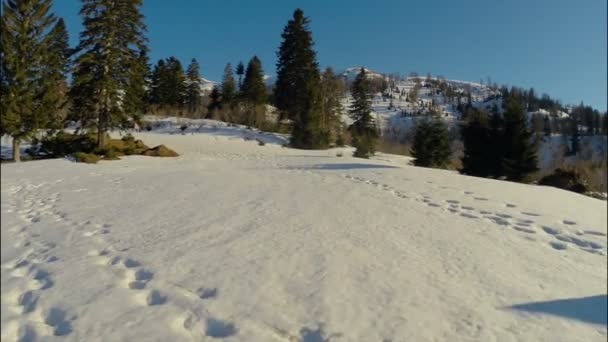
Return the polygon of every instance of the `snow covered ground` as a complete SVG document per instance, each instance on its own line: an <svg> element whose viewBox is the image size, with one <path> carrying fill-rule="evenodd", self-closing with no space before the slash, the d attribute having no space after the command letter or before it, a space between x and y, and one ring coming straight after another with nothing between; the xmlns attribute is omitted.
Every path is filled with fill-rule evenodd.
<svg viewBox="0 0 608 342"><path fill-rule="evenodd" d="M352 159L348 148L325 151L304 151L280 147L281 137L252 132L253 137L268 136L267 145L261 146L254 140L244 141L242 128L218 127L215 131L205 128L182 135L164 131L135 134L150 146L163 143L182 154L178 158L127 157L90 166L61 159L1 165L1 321L2 341L331 341L606 341L607 261L607 207L602 201L557 189L463 176L447 171L408 166L408 158L381 154L372 160Z"/></svg>

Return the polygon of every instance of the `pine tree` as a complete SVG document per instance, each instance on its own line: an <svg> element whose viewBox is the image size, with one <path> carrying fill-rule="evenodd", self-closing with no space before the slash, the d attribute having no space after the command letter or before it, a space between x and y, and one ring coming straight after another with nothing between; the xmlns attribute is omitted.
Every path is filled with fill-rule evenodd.
<svg viewBox="0 0 608 342"><path fill-rule="evenodd" d="M154 67L151 76L150 88L149 95L149 100L150 104L159 105L164 104L164 100L166 96L164 93L163 82L164 77L163 73L166 73L165 61L161 58Z"/></svg>
<svg viewBox="0 0 608 342"><path fill-rule="evenodd" d="M523 107L516 98L512 98L507 101L506 109L504 114L505 120L504 131L505 151L502 164L505 176L510 180L517 181L522 181L529 174L538 170L537 164L536 147L532 140L532 135L527 126L526 114Z"/></svg>
<svg viewBox="0 0 608 342"><path fill-rule="evenodd" d="M41 101L41 105L47 113L50 121L48 128L59 128L64 117L60 117L60 113L67 104L67 91L68 89L67 76L70 66L70 58L73 50L69 47L69 38L63 18L59 18L47 37L48 43L48 48L46 58L40 71L43 76L44 81Z"/></svg>
<svg viewBox="0 0 608 342"><path fill-rule="evenodd" d="M229 62L224 69L224 72L222 80L222 101L227 104L233 103L236 98L237 93L236 91L236 87L232 68Z"/></svg>
<svg viewBox="0 0 608 342"><path fill-rule="evenodd" d="M490 150L487 160L489 174L497 178L503 176L503 164L502 162L505 151L504 126L504 121L502 116L498 110L498 106L494 105L492 111L489 122L489 133L490 143L488 147Z"/></svg>
<svg viewBox="0 0 608 342"><path fill-rule="evenodd" d="M239 92L242 91L242 78L245 73L245 68L242 61L240 61L236 69L236 73L238 76L238 88Z"/></svg>
<svg viewBox="0 0 608 342"><path fill-rule="evenodd" d="M543 130L546 137L550 137L551 135L551 124L549 116L545 116L543 120L544 120L543 125Z"/></svg>
<svg viewBox="0 0 608 342"><path fill-rule="evenodd" d="M187 69L186 76L186 93L185 100L187 108L190 113L196 113L199 111L201 104L201 89L202 79L200 75L200 68L199 64L197 60L193 58L190 63Z"/></svg>
<svg viewBox="0 0 608 342"><path fill-rule="evenodd" d="M416 128L413 145L410 152L414 158L414 165L423 167L444 168L449 164L451 153L448 131L445 122L438 118L426 119L419 123Z"/></svg>
<svg viewBox="0 0 608 342"><path fill-rule="evenodd" d="M49 32L56 19L50 12L51 0L9 0L2 3L2 15L0 23L0 46L2 83L0 126L1 133L10 135L13 140L13 158L16 162L20 162L20 142L35 135L39 129L48 128L52 120L51 116L57 108L57 102L50 101L45 93L56 79L52 75L55 70L49 66L49 62L56 57L53 53L53 44L58 41Z"/></svg>
<svg viewBox="0 0 608 342"><path fill-rule="evenodd" d="M327 140L335 142L339 135L341 121L340 117L342 110L341 100L343 96L345 88L343 81L335 75L332 69L328 67L321 76L321 87L322 101L321 106L323 115L322 117L321 128L323 133Z"/></svg>
<svg viewBox="0 0 608 342"><path fill-rule="evenodd" d="M323 135L320 127L321 117L319 85L320 81L320 74L313 45L312 34L308 27L310 20L303 13L302 9L296 9L292 19L288 21L282 35L283 40L278 52L277 73L277 78L274 90L274 97L275 103L281 114L281 118L287 117L293 121L291 145L298 148L324 148Z"/></svg>
<svg viewBox="0 0 608 342"><path fill-rule="evenodd" d="M242 87L242 92L241 96L244 101L246 112L246 124L250 126L255 126L261 128L265 121L265 104L267 99L264 79L264 75L261 62L257 56L254 56L248 63Z"/></svg>
<svg viewBox="0 0 608 342"><path fill-rule="evenodd" d="M166 72L162 74L165 76L161 81L163 91L166 95L164 101L164 105L180 108L186 103L186 76L180 61L174 57L169 57L165 62Z"/></svg>
<svg viewBox="0 0 608 342"><path fill-rule="evenodd" d="M464 174L482 177L488 177L491 173L491 168L487 161L491 158L491 146L490 129L488 119L488 113L474 108L469 114L466 125L463 126L461 132L464 149L464 154L462 158L463 168L459 171Z"/></svg>
<svg viewBox="0 0 608 342"><path fill-rule="evenodd" d="M125 110L130 107L124 102L131 100L124 95L132 85L140 82L141 54L147 50L144 34L146 29L141 12L142 0L126 0L122 1L102 0L82 0L82 7L80 13L83 18L84 31L80 34L79 54L75 62L75 69L71 94L74 112L78 114L83 124L96 128L98 135L98 148L103 148L105 143L104 138L106 132L110 129L124 127L128 124L130 114Z"/></svg>
<svg viewBox="0 0 608 342"><path fill-rule="evenodd" d="M243 89L243 97L245 100L254 104L264 104L266 101L266 93L264 81L264 75L261 62L257 56L254 56L249 62L246 71L245 76L242 87Z"/></svg>
<svg viewBox="0 0 608 342"><path fill-rule="evenodd" d="M209 95L210 101L207 107L208 111L207 119L208 118L213 118L214 116L214 112L215 112L221 109L221 93L219 88L216 84Z"/></svg>
<svg viewBox="0 0 608 342"><path fill-rule="evenodd" d="M374 120L371 114L371 98L369 92L369 82L364 68L362 67L353 84L352 91L353 102L349 111L349 114L353 122L349 128L352 138L353 145L356 149L353 155L355 157L368 158L374 154L376 142L378 135Z"/></svg>
<svg viewBox="0 0 608 342"><path fill-rule="evenodd" d="M123 108L128 117L132 118L135 122L140 123L141 118L148 108L148 100L149 96L147 88L149 87L149 82L148 77L150 73L147 52L146 50L141 50L137 59L132 66L130 80L125 91L123 104ZM125 122L120 125L123 126L127 126L131 123Z"/></svg>

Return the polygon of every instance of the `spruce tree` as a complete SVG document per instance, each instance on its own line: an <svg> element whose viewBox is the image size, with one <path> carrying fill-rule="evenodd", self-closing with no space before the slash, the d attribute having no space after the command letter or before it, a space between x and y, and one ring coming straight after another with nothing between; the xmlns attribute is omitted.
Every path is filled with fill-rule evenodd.
<svg viewBox="0 0 608 342"><path fill-rule="evenodd" d="M180 108L186 103L186 76L180 61L174 57L169 57L165 62L166 71L161 75L165 76L161 80L161 86L166 97L164 100L164 105Z"/></svg>
<svg viewBox="0 0 608 342"><path fill-rule="evenodd" d="M238 74L238 90L239 92L242 91L242 78L245 73L245 68L242 61L240 61L237 66L236 71L237 76Z"/></svg>
<svg viewBox="0 0 608 342"><path fill-rule="evenodd" d="M353 155L355 157L368 158L374 154L375 150L376 141L378 137L378 133L371 112L371 97L369 93L369 82L364 68L361 68L353 84L352 91L353 101L348 113L353 121L349 128L352 138L353 145L356 149Z"/></svg>
<svg viewBox="0 0 608 342"><path fill-rule="evenodd" d="M224 102L228 104L233 103L236 98L237 92L232 68L229 62L224 69L224 72L222 80L222 98Z"/></svg>
<svg viewBox="0 0 608 342"><path fill-rule="evenodd" d="M250 126L254 126L261 128L265 121L265 105L267 97L264 79L264 75L261 62L257 56L254 56L249 62L245 73L245 77L242 86L242 92L241 96L244 101L246 112L246 124Z"/></svg>
<svg viewBox="0 0 608 342"><path fill-rule="evenodd" d="M147 52L146 50L141 50L137 59L134 63L130 73L131 79L127 86L124 96L123 107L126 114L125 119L130 118L139 124L143 114L145 113L148 107L148 100L149 96L147 88L149 87L149 82L148 77L150 73ZM129 126L130 122L124 122L119 125L122 126Z"/></svg>
<svg viewBox="0 0 608 342"><path fill-rule="evenodd" d="M459 171L464 174L482 177L488 177L491 173L490 166L487 161L491 158L491 144L490 131L488 119L488 113L473 108L469 113L466 124L462 127L461 134L464 147L464 153L462 159L463 168Z"/></svg>
<svg viewBox="0 0 608 342"><path fill-rule="evenodd" d="M10 135L13 140L13 158L16 162L20 162L20 143L24 140L35 136L39 129L48 128L52 120L52 114L57 108L54 94L51 100L46 93L60 75L53 75L55 71L49 64L54 58L52 44L58 41L49 32L56 20L50 12L51 0L9 0L2 3L2 15L0 23L0 49L2 82L0 126L1 133Z"/></svg>
<svg viewBox="0 0 608 342"><path fill-rule="evenodd" d="M106 132L111 129L125 127L131 114L127 112L129 97L124 96L131 86L140 83L141 56L147 49L144 34L146 29L141 12L142 0L125 0L121 1L105 0L82 0L82 7L80 13L83 18L84 31L80 33L79 54L75 61L75 68L71 93L74 113L79 113L82 124L93 126L98 132L98 148L102 149L105 143L104 138Z"/></svg>
<svg viewBox="0 0 608 342"><path fill-rule="evenodd" d="M215 112L221 109L221 93L219 88L216 84L212 89L211 93L209 95L210 101L207 107L208 112L207 117L208 118L213 118Z"/></svg>
<svg viewBox="0 0 608 342"><path fill-rule="evenodd" d="M413 145L410 152L414 158L414 165L423 167L444 168L449 164L451 153L448 131L445 122L438 118L426 119L419 123L416 128Z"/></svg>
<svg viewBox="0 0 608 342"><path fill-rule="evenodd" d="M292 120L293 124L291 145L298 148L321 148L325 147L322 141L319 85L320 81L320 74L313 45L312 34L308 27L310 20L303 13L302 9L296 9L291 20L286 25L282 34L283 40L278 52L277 73L277 78L274 90L274 96L275 104L280 111L282 118L286 117Z"/></svg>
<svg viewBox="0 0 608 342"><path fill-rule="evenodd" d="M243 91L243 97L245 100L254 104L264 104L266 101L266 93L264 81L264 75L261 62L257 56L254 56L249 62L245 73L245 77L242 85Z"/></svg>
<svg viewBox="0 0 608 342"><path fill-rule="evenodd" d="M165 61L161 58L154 67L151 76L149 95L149 100L150 104L160 105L165 103L164 102L165 97L163 83L164 75L162 75L166 72Z"/></svg>
<svg viewBox="0 0 608 342"><path fill-rule="evenodd" d="M43 76L43 94L40 100L41 105L47 113L50 121L48 128L60 128L64 117L59 114L65 107L67 103L67 91L68 89L67 76L70 66L70 58L73 50L69 47L69 38L63 18L59 18L47 37L48 43L48 48L46 58L40 71Z"/></svg>
<svg viewBox="0 0 608 342"><path fill-rule="evenodd" d="M532 134L528 128L525 111L518 99L512 98L507 101L504 117L505 122L504 127L504 133L505 151L502 164L504 173L508 180L521 181L529 174L538 170L537 163L536 146L532 140Z"/></svg>
<svg viewBox="0 0 608 342"><path fill-rule="evenodd" d="M489 136L490 142L488 146L490 150L487 160L489 174L497 178L503 176L503 166L502 162L505 151L504 126L504 121L502 116L499 112L496 104L492 109L492 113L489 122Z"/></svg>
<svg viewBox="0 0 608 342"><path fill-rule="evenodd" d="M342 106L341 102L345 89L344 82L333 72L332 68L328 67L321 76L321 95L322 93L321 104L322 118L321 129L326 140L335 142L339 135L341 121L340 116L342 112Z"/></svg>
<svg viewBox="0 0 608 342"><path fill-rule="evenodd" d="M550 137L551 135L551 124L549 116L544 116L543 123L543 128L544 134L546 137Z"/></svg>
<svg viewBox="0 0 608 342"><path fill-rule="evenodd" d="M188 111L192 114L198 112L200 108L201 104L201 91L202 79L200 75L200 68L199 64L197 60L193 58L190 63L187 69L186 74L186 93L185 100Z"/></svg>

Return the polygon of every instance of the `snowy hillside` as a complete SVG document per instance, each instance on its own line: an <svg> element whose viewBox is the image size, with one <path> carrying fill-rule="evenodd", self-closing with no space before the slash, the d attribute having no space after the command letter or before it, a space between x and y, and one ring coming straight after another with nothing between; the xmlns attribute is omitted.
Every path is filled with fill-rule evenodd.
<svg viewBox="0 0 608 342"><path fill-rule="evenodd" d="M179 120L157 120L155 131L135 134L149 145L165 144L182 154L177 158L127 157L90 166L61 159L1 165L1 341L347 341L606 341L607 213L606 202L557 189L463 176L447 171L409 166L407 157L380 154L371 160L350 158L350 148L321 151L296 150L282 147L283 137L205 120L190 125L185 134L179 134ZM263 147L255 139L264 139Z"/></svg>

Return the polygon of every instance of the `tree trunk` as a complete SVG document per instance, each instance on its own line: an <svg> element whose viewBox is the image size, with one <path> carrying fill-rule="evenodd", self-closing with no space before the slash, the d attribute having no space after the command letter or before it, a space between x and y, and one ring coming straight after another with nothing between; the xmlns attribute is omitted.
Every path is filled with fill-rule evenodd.
<svg viewBox="0 0 608 342"><path fill-rule="evenodd" d="M100 124L100 127L98 127L98 147L100 150L104 148L105 143L104 138L104 133L102 128Z"/></svg>
<svg viewBox="0 0 608 342"><path fill-rule="evenodd" d="M13 151L13 159L15 162L19 162L21 161L20 152L20 139L18 138L13 137L12 145Z"/></svg>

